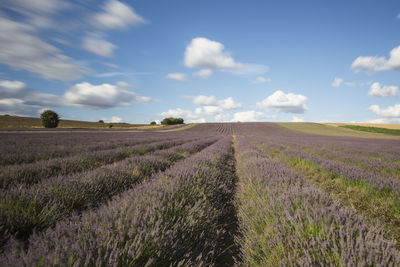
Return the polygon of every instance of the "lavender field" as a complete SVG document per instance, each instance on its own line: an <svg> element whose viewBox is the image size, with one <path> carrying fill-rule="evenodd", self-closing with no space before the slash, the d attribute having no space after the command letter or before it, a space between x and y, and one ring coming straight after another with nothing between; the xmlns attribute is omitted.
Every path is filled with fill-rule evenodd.
<svg viewBox="0 0 400 267"><path fill-rule="evenodd" d="M180 130L158 131L124 131L0 133L0 266L322 266L400 266L400 140L319 135L294 131L274 123L206 123Z"/></svg>

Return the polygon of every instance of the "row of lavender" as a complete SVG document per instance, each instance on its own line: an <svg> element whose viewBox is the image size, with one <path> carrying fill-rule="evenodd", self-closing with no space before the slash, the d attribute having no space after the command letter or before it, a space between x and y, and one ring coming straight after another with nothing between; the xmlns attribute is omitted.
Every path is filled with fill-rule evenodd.
<svg viewBox="0 0 400 267"><path fill-rule="evenodd" d="M38 182L43 179L54 176L80 172L115 162L134 155L139 155L163 148L167 144L171 145L172 139L177 143L196 139L205 138L211 136L198 133L179 132L174 134L147 133L145 137L142 133L116 133L115 136L110 133L98 133L92 134L94 140L102 143L92 144L85 144L81 142L88 141L86 134L82 137L79 133L74 133L69 136L65 136L58 133L32 134L29 140L24 134L12 138L21 142L19 145L15 144L16 150L12 154L17 158L16 162L24 161L29 158L35 162L9 165L0 167L0 188L6 188L19 183L33 184ZM60 150L55 142L62 143L65 137L67 141L76 136L76 145L71 145L69 150L65 150L67 144L62 146L63 150ZM46 154L51 158L39 160L40 155L44 155L41 151L48 151L49 146L54 148L53 152L56 151L58 156L54 158L50 157L51 154ZM39 137L36 135L47 135L51 141L48 146L44 146L41 141L46 137ZM7 156L2 155L7 151L3 149L0 153L0 161L4 161ZM19 150L26 150L30 147L34 147L28 154ZM31 141L30 146L23 143L27 140ZM112 140L104 139L107 137ZM6 139L11 137L6 136Z"/></svg>
<svg viewBox="0 0 400 267"><path fill-rule="evenodd" d="M79 212L86 209L95 207L115 195L129 188L149 176L153 173L164 170L169 167L175 162L197 152L216 141L219 137L212 137L190 142L190 139L177 141L166 141L153 144L147 146L147 152L155 151L149 155L137 156L132 156L112 164L104 165L100 168L85 171L81 173L57 176L42 180L34 185L22 184L0 191L1 196L0 205L0 215L2 243L6 242L10 235L23 240L30 236L33 230L40 231L52 226L58 221L65 219L73 212Z"/></svg>
<svg viewBox="0 0 400 267"><path fill-rule="evenodd" d="M106 164L110 164L135 155L142 155L146 153L160 149L167 148L170 146L183 143L186 139L176 140L169 140L165 140L148 144L141 144L130 146L98 151L91 151L73 156L69 157L67 156L60 158L46 160L42 160L31 163L5 166L0 169L0 188L6 189L17 184L27 184L29 185L37 183L44 179L54 176L60 175L64 175L81 172L87 170L94 169Z"/></svg>
<svg viewBox="0 0 400 267"><path fill-rule="evenodd" d="M265 140L265 136L256 138L245 137L237 137L237 153L239 182L237 196L238 215L241 235L237 240L241 248L242 260L244 265L267 266L313 266L317 265L350 266L395 266L400 264L400 255L395 246L395 241L386 238L384 229L377 224L371 223L350 209L343 207L324 192L311 185L299 175L283 164L268 157L260 148L260 140Z"/></svg>
<svg viewBox="0 0 400 267"><path fill-rule="evenodd" d="M154 142L174 138L188 137L186 132L159 133L155 132L140 132L136 133L118 132L71 133L50 133L0 133L0 166L25 163L29 163L38 161L75 155L88 152L106 150L140 144L144 144L148 142Z"/></svg>
<svg viewBox="0 0 400 267"><path fill-rule="evenodd" d="M231 137L226 137L197 154L177 164L171 169L154 175L151 179L126 192L100 208L84 212L81 216L60 222L56 226L44 232L32 235L29 240L29 246L27 250L17 244L11 245L1 258L1 263L13 266L61 265L74 266L138 266L151 265L155 266L176 265L211 265L219 262L228 249L223 237L226 237L225 221L229 215L236 177L231 142Z"/></svg>
<svg viewBox="0 0 400 267"><path fill-rule="evenodd" d="M256 142L271 156L303 175L305 179L338 201L344 206L348 207L365 217L369 222L380 224L387 237L395 240L397 249L400 249L400 182L399 178L400 142L396 140L366 139L338 137L334 138L323 136L302 136L298 139L294 136L280 135L276 136L258 137Z"/></svg>
<svg viewBox="0 0 400 267"><path fill-rule="evenodd" d="M335 176L343 176L347 179L361 182L365 182L377 189L385 190L389 192L392 192L400 196L400 180L392 175L390 175L390 170L398 170L398 163L393 163L391 164L384 160L377 160L375 159L369 160L365 157L357 155L351 156L349 151L343 152L332 151L325 148L319 148L315 147L310 143L304 143L304 141L299 139L298 143L295 144L285 141L280 136L279 142L274 138L259 138L257 142L265 146L271 153L278 152L289 156L292 158L298 158L312 163L328 171ZM383 171L386 175L382 175Z"/></svg>
<svg viewBox="0 0 400 267"><path fill-rule="evenodd" d="M145 144L141 144L130 146L125 146L107 150L93 151L83 153L73 156L46 160L42 160L32 163L5 166L0 169L0 188L6 189L16 184L34 184L44 179L58 175L64 175L74 173L78 173L87 170L94 169L106 164L110 164L129 157L137 155L142 155L160 149L168 148L170 146L184 143L191 140L200 139L199 137L186 136L188 137L174 138L164 138L163 140L156 142L146 141Z"/></svg>
<svg viewBox="0 0 400 267"><path fill-rule="evenodd" d="M400 196L400 144L399 140L378 139L369 139L312 135L290 132L284 129L275 130L274 134L261 134L255 135L253 141L265 146L269 150L289 155L293 158L299 158L310 162L328 171L335 176L343 176L352 181L365 182L378 189L389 191L394 193ZM242 129L238 129L237 133L242 133ZM262 125L254 125L254 129ZM271 133L272 131L272 126L270 131L265 131ZM256 133L261 131L254 130Z"/></svg>
<svg viewBox="0 0 400 267"><path fill-rule="evenodd" d="M385 146L378 149L375 149L368 154L366 153L358 153L348 147L341 149L334 149L331 147L321 145L319 146L311 144L303 141L294 143L284 142L284 147L299 151L303 151L309 154L324 158L329 160L338 161L361 168L363 171L372 172L375 174L390 177L400 178L400 156L393 155L386 155L381 151L385 151ZM399 145L392 141L390 148L400 149ZM364 149L369 146L368 145L364 145ZM371 139L370 142L374 143Z"/></svg>
<svg viewBox="0 0 400 267"><path fill-rule="evenodd" d="M400 151L399 149L400 145L399 140L393 139L373 139L361 138L341 137L337 137L317 135L296 135L292 136L284 135L279 136L274 136L272 140L276 143L280 143L293 146L299 148L311 148L324 153L338 153L338 156L344 155L353 156L356 160L363 160L371 159L371 164L375 164L383 160L392 163L400 163Z"/></svg>

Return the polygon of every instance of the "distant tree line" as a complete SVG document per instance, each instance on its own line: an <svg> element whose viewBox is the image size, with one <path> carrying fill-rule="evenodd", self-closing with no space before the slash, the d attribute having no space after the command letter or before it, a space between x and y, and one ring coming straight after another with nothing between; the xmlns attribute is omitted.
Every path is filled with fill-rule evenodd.
<svg viewBox="0 0 400 267"><path fill-rule="evenodd" d="M164 125L171 125L180 124L184 124L184 122L183 118L178 118L168 117L170 118L166 118L161 121L161 124Z"/></svg>

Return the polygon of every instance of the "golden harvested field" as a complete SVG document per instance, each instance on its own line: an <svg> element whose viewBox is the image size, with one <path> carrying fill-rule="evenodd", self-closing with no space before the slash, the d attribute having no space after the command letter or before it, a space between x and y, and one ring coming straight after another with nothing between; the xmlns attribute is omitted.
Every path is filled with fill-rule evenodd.
<svg viewBox="0 0 400 267"><path fill-rule="evenodd" d="M400 129L400 124L381 124L363 123L324 123L327 125L334 126L351 125L355 125L369 127L387 128L388 129Z"/></svg>
<svg viewBox="0 0 400 267"><path fill-rule="evenodd" d="M379 133L375 133L358 131L350 129L335 126L325 123L325 124L305 122L283 122L281 123L275 123L277 124L291 130L297 131L305 133L322 135L335 136L361 137L362 138L372 138L393 139L400 139L399 136L390 135Z"/></svg>

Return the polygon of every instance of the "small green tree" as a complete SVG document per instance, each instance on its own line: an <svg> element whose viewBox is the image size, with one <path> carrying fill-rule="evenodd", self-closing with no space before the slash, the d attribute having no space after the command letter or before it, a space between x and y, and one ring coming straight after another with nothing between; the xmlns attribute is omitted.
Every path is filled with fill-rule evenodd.
<svg viewBox="0 0 400 267"><path fill-rule="evenodd" d="M158 124L154 121L153 121L149 124L151 125L155 125Z"/></svg>
<svg viewBox="0 0 400 267"><path fill-rule="evenodd" d="M168 125L183 124L184 122L185 121L181 118L177 118L169 117L170 118L166 118L162 120L161 124L164 125Z"/></svg>
<svg viewBox="0 0 400 267"><path fill-rule="evenodd" d="M42 122L42 125L46 128L55 128L58 126L59 122L59 117L57 113L51 110L45 110L45 111L41 113L40 117Z"/></svg>
<svg viewBox="0 0 400 267"><path fill-rule="evenodd" d="M175 121L174 125L175 124L184 124L184 122L183 118L176 118Z"/></svg>
<svg viewBox="0 0 400 267"><path fill-rule="evenodd" d="M104 123L104 121L102 120L97 121L100 123Z"/></svg>
<svg viewBox="0 0 400 267"><path fill-rule="evenodd" d="M111 123L107 126L110 128L114 127L113 126L113 124Z"/></svg>

